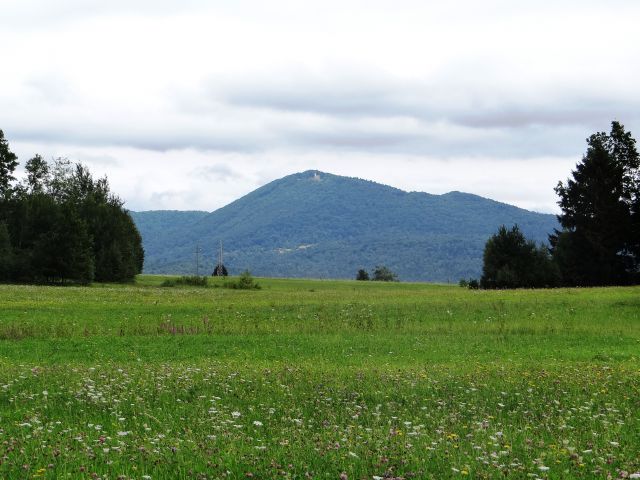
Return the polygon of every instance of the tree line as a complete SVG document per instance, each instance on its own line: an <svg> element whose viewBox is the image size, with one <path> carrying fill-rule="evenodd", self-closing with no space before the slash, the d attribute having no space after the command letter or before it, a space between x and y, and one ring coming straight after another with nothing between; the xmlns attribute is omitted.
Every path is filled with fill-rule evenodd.
<svg viewBox="0 0 640 480"><path fill-rule="evenodd" d="M94 179L86 166L63 159L47 162L39 154L28 160L24 166L25 178L17 180L15 173L18 163L17 157L10 149L4 134L0 129L0 281L62 283L119 282L132 280L142 269L144 254L141 237L130 215L123 207L123 201L110 191L107 178Z"/></svg>
<svg viewBox="0 0 640 480"><path fill-rule="evenodd" d="M621 285L640 283L640 160L633 137L619 122L613 121L610 133L602 132L591 135L587 140L587 151L565 182L559 182L555 190L559 198L561 213L557 217L561 227L549 236L549 247L527 240L517 226L508 229L503 225L486 243L483 259L483 273L479 283L482 288L500 288Z"/></svg>

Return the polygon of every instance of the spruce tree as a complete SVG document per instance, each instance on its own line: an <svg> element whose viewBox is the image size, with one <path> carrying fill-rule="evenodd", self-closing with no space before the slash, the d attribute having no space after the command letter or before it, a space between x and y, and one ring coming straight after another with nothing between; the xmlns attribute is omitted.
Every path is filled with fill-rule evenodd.
<svg viewBox="0 0 640 480"><path fill-rule="evenodd" d="M565 284L582 286L622 284L636 281L640 257L638 231L639 174L639 159L634 140L619 122L613 122L610 135L604 132L597 133L587 139L588 149L582 160L565 183L560 182L555 190L560 198L558 203L563 212L557 217L563 229L550 236L554 258L560 268Z"/></svg>
<svg viewBox="0 0 640 480"><path fill-rule="evenodd" d="M13 174L18 164L16 155L10 151L8 143L4 136L3 132L0 128L0 202L9 196L11 189L11 183L15 178Z"/></svg>

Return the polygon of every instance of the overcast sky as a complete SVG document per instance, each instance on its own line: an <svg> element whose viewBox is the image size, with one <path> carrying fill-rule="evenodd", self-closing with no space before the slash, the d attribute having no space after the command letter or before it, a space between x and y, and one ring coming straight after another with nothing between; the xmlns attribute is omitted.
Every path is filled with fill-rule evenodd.
<svg viewBox="0 0 640 480"><path fill-rule="evenodd" d="M585 137L619 119L636 137L640 134L640 5L637 0L436 1L420 0L225 1L171 0L0 0L0 127L23 163L37 152L48 158L63 156L87 164L96 175L105 175L130 210L187 209L214 210L278 177L310 169L369 179L407 190L443 193L453 190L466 191L538 211L556 212L554 186L568 175L585 150Z"/></svg>

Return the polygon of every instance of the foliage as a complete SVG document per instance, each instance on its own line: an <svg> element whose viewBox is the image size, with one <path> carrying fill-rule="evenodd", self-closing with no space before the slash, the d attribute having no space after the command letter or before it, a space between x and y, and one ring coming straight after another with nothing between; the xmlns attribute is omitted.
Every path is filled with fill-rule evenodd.
<svg viewBox="0 0 640 480"><path fill-rule="evenodd" d="M460 278L458 285L463 288L468 288L469 284L469 281L463 278L461 280Z"/></svg>
<svg viewBox="0 0 640 480"><path fill-rule="evenodd" d="M40 155L36 155L26 162L25 169L27 173L27 188L30 193L42 193L49 177L50 169L49 165Z"/></svg>
<svg viewBox="0 0 640 480"><path fill-rule="evenodd" d="M208 280L206 276L192 275L194 276L182 276L178 278L168 278L162 282L161 286L166 287L183 286L208 287Z"/></svg>
<svg viewBox="0 0 640 480"><path fill-rule="evenodd" d="M1 478L130 478L134 479L301 478L398 479L483 478L634 478L640 473L638 400L640 393L638 298L640 287L491 291L468 291L455 286L402 283L261 279L264 289L254 292L214 289L161 289L162 276L142 276L136 284L61 288L0 284L0 355Z"/></svg>
<svg viewBox="0 0 640 480"><path fill-rule="evenodd" d="M141 237L130 215L123 207L123 202L111 192L106 178L94 180L86 166L61 159L48 163L37 154L25 163L26 179L23 183L15 183L12 175L3 174L7 184L4 188L5 195L0 202L0 223L6 226L7 234L0 232L0 247L8 252L0 267L0 276L10 281L63 283L74 282L86 284L94 280L106 282L131 281L142 269L144 257ZM5 141L0 141L0 156L12 159ZM6 241L8 236L10 243L7 248Z"/></svg>
<svg viewBox="0 0 640 480"><path fill-rule="evenodd" d="M374 281L378 281L397 282L398 280L397 274L392 271L387 267L383 265L378 265L380 266L376 266L373 272L372 279Z"/></svg>
<svg viewBox="0 0 640 480"><path fill-rule="evenodd" d="M562 228L550 237L554 258L560 269L565 284L581 286L623 284L639 281L640 253L640 161L634 140L621 124L614 121L610 133L601 132L594 134L587 139L588 149L582 160L565 183L560 182L556 188L562 213L558 217Z"/></svg>
<svg viewBox="0 0 640 480"><path fill-rule="evenodd" d="M483 246L497 226L518 224L527 237L543 242L558 224L554 216L535 213L473 195L457 192L440 195L403 191L368 181L315 172L306 172L282 178L260 188L214 212L132 212L133 217L143 237L146 259L144 272L184 274L193 271L193 252L198 244L204 249L206 259L203 266L212 272L216 262L217 239L225 235L225 260L240 271L247 267L258 276L333 278L352 279L363 265L385 264L405 280L447 281L452 278L478 277L481 271Z"/></svg>
<svg viewBox="0 0 640 480"><path fill-rule="evenodd" d="M484 289L507 288L535 288L555 286L558 282L558 276L554 265L546 247L537 245L532 241L527 241L517 225L508 230L503 224L498 230L486 243L483 259L483 274L479 283Z"/></svg>
<svg viewBox="0 0 640 480"><path fill-rule="evenodd" d="M18 164L16 155L10 151L8 143L4 136L3 130L0 130L0 203L9 196L11 192L11 183L15 178L13 174Z"/></svg>
<svg viewBox="0 0 640 480"><path fill-rule="evenodd" d="M8 280L13 267L13 252L9 236L9 232L5 223L0 221L0 281Z"/></svg>
<svg viewBox="0 0 640 480"><path fill-rule="evenodd" d="M359 269L356 276L356 280L361 281L367 281L370 279L369 275L367 271L363 269Z"/></svg>
<svg viewBox="0 0 640 480"><path fill-rule="evenodd" d="M478 290L480 286L480 284L477 279L470 279L468 282L468 289L473 290Z"/></svg>
<svg viewBox="0 0 640 480"><path fill-rule="evenodd" d="M261 286L257 283L248 270L246 270L234 281L226 281L223 283L223 287L226 288L244 290L252 290L261 289Z"/></svg>

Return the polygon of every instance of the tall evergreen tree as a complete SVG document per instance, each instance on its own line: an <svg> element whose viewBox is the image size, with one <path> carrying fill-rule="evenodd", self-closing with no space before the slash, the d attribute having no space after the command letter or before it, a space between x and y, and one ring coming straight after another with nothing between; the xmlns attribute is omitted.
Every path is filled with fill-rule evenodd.
<svg viewBox="0 0 640 480"><path fill-rule="evenodd" d="M10 151L8 143L4 136L3 132L0 128L0 201L1 201L7 198L10 192L11 183L15 178L13 174L18 164L17 157L14 153Z"/></svg>
<svg viewBox="0 0 640 480"><path fill-rule="evenodd" d="M619 122L613 122L610 135L602 131L587 138L588 150L566 183L560 182L555 190L560 198L558 203L562 210L558 220L563 228L550 237L554 258L559 266L565 283L571 285L604 285L628 283L637 279L640 259L637 210L640 194L639 159L634 140Z"/></svg>

